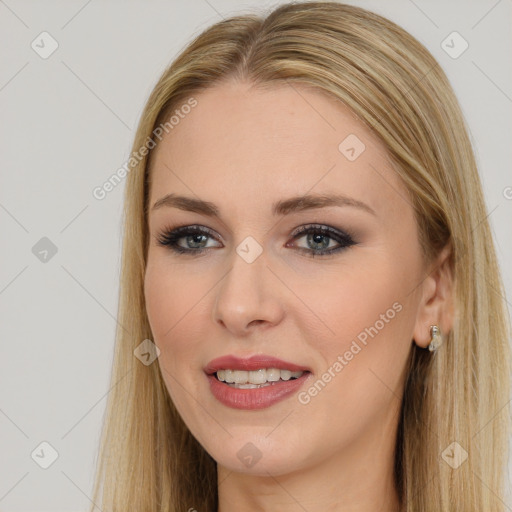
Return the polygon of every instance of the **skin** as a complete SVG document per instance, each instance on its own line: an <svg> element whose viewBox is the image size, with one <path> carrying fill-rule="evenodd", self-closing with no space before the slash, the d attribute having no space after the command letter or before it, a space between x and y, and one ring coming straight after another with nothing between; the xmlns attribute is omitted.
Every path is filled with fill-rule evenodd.
<svg viewBox="0 0 512 512"><path fill-rule="evenodd" d="M451 284L445 250L429 266L423 265L416 223L406 189L388 162L384 145L345 106L306 86L274 86L259 90L248 83L228 81L195 95L198 105L159 143L152 158L150 206L170 192L209 201L219 206L221 219L168 206L149 211L150 244L144 285L148 316L155 342L161 351L158 361L168 391L190 431L218 463L220 511L328 511L389 512L397 510L397 496L393 483L393 453L408 355L414 343L426 348L430 341L429 326L436 323L444 334L452 327ZM307 405L294 395L265 409L246 411L229 408L215 400L202 369L212 359L229 353L243 357L262 353L312 368L312 375L302 391L327 372L364 329L374 325L396 302L403 306ZM375 211L374 215L352 206L332 206L275 217L270 213L273 202L302 194L335 192L363 201ZM353 232L356 244L330 256L309 256L299 249L321 250L304 235L294 240L293 229L311 222ZM211 229L216 236L207 240L208 251L199 255L181 255L158 243L158 235L167 228L197 224ZM250 265L236 253L237 246L249 235L260 243L263 253ZM337 147L350 134L355 134L367 147L355 161L349 161ZM262 458L250 468L241 463L236 453L250 441L257 447ZM180 244L193 250L197 246L182 237ZM339 245L335 239L326 237L329 249Z"/></svg>

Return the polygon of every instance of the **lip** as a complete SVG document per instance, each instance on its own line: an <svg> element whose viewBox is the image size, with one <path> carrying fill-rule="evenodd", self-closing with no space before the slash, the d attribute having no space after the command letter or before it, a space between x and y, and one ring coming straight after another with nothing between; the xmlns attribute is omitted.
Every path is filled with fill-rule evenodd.
<svg viewBox="0 0 512 512"><path fill-rule="evenodd" d="M258 355L247 358L240 358L233 355L228 355L213 360L204 368L210 387L211 394L221 403L230 408L246 410L254 410L266 408L295 394L312 375L311 370L306 367L278 359L270 356ZM214 373L221 369L242 370L256 370L262 368L273 368L294 371L304 371L303 375L296 379L273 382L269 385L260 388L246 389L240 389L234 388L218 380Z"/></svg>
<svg viewBox="0 0 512 512"><path fill-rule="evenodd" d="M255 355L248 358L242 358L232 355L227 355L214 359L208 363L204 370L207 375L211 375L221 369L242 370L250 371L262 368L274 368L282 370L298 371L311 372L310 368L285 361L271 356L263 355Z"/></svg>

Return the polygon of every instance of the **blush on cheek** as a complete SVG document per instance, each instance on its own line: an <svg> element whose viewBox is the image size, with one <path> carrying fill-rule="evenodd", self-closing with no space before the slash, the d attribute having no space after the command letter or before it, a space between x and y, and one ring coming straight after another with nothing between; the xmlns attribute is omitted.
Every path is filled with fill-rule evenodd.
<svg viewBox="0 0 512 512"><path fill-rule="evenodd" d="M186 368L190 371L192 361L197 361L197 357L200 352L199 346L208 336L200 330L204 323L204 319L208 319L205 291L202 286L190 287L192 283L190 277L175 278L176 274L168 278L169 269L161 270L156 265L148 269L144 285L147 314L154 340L160 351L159 361L167 371L174 375Z"/></svg>
<svg viewBox="0 0 512 512"><path fill-rule="evenodd" d="M151 328L153 334L159 341L164 343L181 318L185 316L187 310L186 305L187 301L175 279L171 278L168 270L161 269L159 265L154 264L148 266L145 277L144 286L146 309Z"/></svg>
<svg viewBox="0 0 512 512"><path fill-rule="evenodd" d="M332 344L335 351L330 350L332 363L339 358L344 366L368 368L375 364L379 365L384 361L389 361L390 355L399 352L403 346L402 339L404 307L398 302L392 300L389 293L383 294L376 293L359 306L349 306L342 314L338 314L339 319L333 329L341 333L336 344ZM325 345L324 351L328 349Z"/></svg>

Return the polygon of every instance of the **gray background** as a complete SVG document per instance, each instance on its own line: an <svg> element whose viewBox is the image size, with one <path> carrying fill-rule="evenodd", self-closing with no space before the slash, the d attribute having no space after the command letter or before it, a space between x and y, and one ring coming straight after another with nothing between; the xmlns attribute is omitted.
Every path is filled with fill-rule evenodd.
<svg viewBox="0 0 512 512"><path fill-rule="evenodd" d="M1 161L0 216L2 251L0 270L0 511L83 511L88 508L101 421L107 396L115 330L121 241L120 236L123 183L101 201L94 198L91 190L100 185L126 161L142 106L161 72L183 46L208 25L238 11L251 12L283 2L236 2L232 0L154 1L29 1L0 0L0 34L2 50L0 71ZM470 1L349 1L380 13L404 27L430 49L448 75L456 91L471 130L507 292L509 312L512 308L512 242L510 222L512 212L511 133L512 115L511 0ZM469 43L469 48L455 60L445 52L440 43L455 30ZM45 30L58 42L58 49L45 60L31 48L32 40L48 49L49 39L43 44L38 36ZM39 444L45 440L57 450L59 456L48 469L42 469L30 456L36 448L41 461L51 453ZM58 250L41 261L31 249L46 236Z"/></svg>

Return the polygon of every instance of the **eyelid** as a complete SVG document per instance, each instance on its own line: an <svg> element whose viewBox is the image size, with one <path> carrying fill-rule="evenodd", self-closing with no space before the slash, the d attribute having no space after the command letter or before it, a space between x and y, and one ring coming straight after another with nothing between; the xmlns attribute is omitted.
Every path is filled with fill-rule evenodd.
<svg viewBox="0 0 512 512"><path fill-rule="evenodd" d="M308 230L316 229L325 233L329 233L348 240L357 238L355 234L351 229L345 228L337 228L329 224L318 222L309 223L303 224L294 229L289 236L293 238L302 234L306 234ZM196 230L207 234L217 241L223 241L223 237L216 231L201 224L189 224L183 223L175 226L169 225L165 226L160 232L161 234L170 233L175 233L192 231Z"/></svg>
<svg viewBox="0 0 512 512"><path fill-rule="evenodd" d="M191 232L196 234L205 235L218 242L219 242L219 238L223 238L213 230L203 225L199 224L181 224L175 227L166 227L161 230L156 236L157 239L165 237L169 238L172 233L172 239L176 239L182 238L191 233Z"/></svg>
<svg viewBox="0 0 512 512"><path fill-rule="evenodd" d="M334 227L327 224L317 223L308 223L300 226L293 231L291 235L294 238L306 234L310 231L316 230L324 234L331 235L335 237L341 238L348 242L349 241L354 241L357 237L351 230L347 229L339 229Z"/></svg>
<svg viewBox="0 0 512 512"><path fill-rule="evenodd" d="M294 241L312 233L318 233L329 238L338 244L337 247L326 249L317 250L301 247L295 247L296 250L311 258L318 257L324 259L335 256L340 253L358 244L357 239L349 230L345 230L333 227L327 224L315 223L301 225L290 234L292 241ZM185 248L179 245L177 241L193 234L205 236L211 240L219 242L218 238L213 230L205 226L198 224L186 224L173 227L169 227L165 228L156 236L157 244L167 248L172 252L176 254L193 257L203 255L216 247ZM294 247L294 245L287 242L286 247Z"/></svg>

